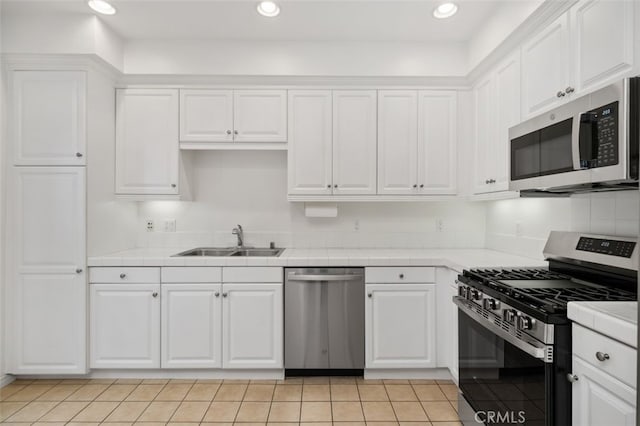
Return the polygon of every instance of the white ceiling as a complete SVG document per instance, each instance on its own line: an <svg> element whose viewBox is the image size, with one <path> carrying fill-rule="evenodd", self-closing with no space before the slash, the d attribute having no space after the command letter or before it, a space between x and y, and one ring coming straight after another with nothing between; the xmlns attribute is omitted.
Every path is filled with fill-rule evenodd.
<svg viewBox="0 0 640 426"><path fill-rule="evenodd" d="M450 19L440 20L433 18L432 11L441 0L280 0L281 14L275 18L265 18L257 14L255 0L111 0L119 12L113 16L100 17L124 39L182 39L328 41L453 42L468 42L503 3L517 1L524 8L540 0L458 0L459 13ZM4 0L2 4L3 14L20 13L69 13L92 14L85 0L62 1L56 0Z"/></svg>

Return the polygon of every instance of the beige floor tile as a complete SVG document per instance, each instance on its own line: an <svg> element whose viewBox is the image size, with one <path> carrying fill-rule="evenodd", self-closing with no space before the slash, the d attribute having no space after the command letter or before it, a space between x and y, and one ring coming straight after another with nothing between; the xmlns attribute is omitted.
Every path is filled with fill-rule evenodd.
<svg viewBox="0 0 640 426"><path fill-rule="evenodd" d="M445 422L437 422L431 423L431 425L436 426L463 426L463 424L461 422L457 421L447 421Z"/></svg>
<svg viewBox="0 0 640 426"><path fill-rule="evenodd" d="M203 418L209 407L210 402L194 401L183 401L175 412L170 421L173 422L200 422Z"/></svg>
<svg viewBox="0 0 640 426"><path fill-rule="evenodd" d="M89 404L72 419L73 422L102 422L119 404L119 402L109 402L105 401L101 402L96 402L94 401Z"/></svg>
<svg viewBox="0 0 640 426"><path fill-rule="evenodd" d="M271 401L274 393L275 384L268 385L256 384L250 384L244 396L244 401Z"/></svg>
<svg viewBox="0 0 640 426"><path fill-rule="evenodd" d="M71 422L67 423L68 425L73 426L97 426L101 423L95 422L77 422L73 420Z"/></svg>
<svg viewBox="0 0 640 426"><path fill-rule="evenodd" d="M357 386L354 384L331 384L331 401L359 401L360 399Z"/></svg>
<svg viewBox="0 0 640 426"><path fill-rule="evenodd" d="M110 385L114 383L115 383L116 379L110 379L101 378L97 379L90 379L89 382L91 384L105 384Z"/></svg>
<svg viewBox="0 0 640 426"><path fill-rule="evenodd" d="M411 402L393 401L392 405L398 421L430 421L425 412L419 402Z"/></svg>
<svg viewBox="0 0 640 426"><path fill-rule="evenodd" d="M159 384L166 385L168 382L169 384L169 379L144 379L142 382L142 384Z"/></svg>
<svg viewBox="0 0 640 426"><path fill-rule="evenodd" d="M160 392L165 385L159 384L142 384L137 387L134 390L126 399L126 401L152 401Z"/></svg>
<svg viewBox="0 0 640 426"><path fill-rule="evenodd" d="M439 379L435 381L438 383L436 384L442 385L446 385L455 384L452 380L448 379L444 379L444 380Z"/></svg>
<svg viewBox="0 0 640 426"><path fill-rule="evenodd" d="M90 380L91 379L66 379L60 384L75 385L84 385L89 384Z"/></svg>
<svg viewBox="0 0 640 426"><path fill-rule="evenodd" d="M332 426L332 422L300 422L299 425L302 426ZM272 426L284 426L291 425L291 423L270 423L267 425Z"/></svg>
<svg viewBox="0 0 640 426"><path fill-rule="evenodd" d="M264 422L235 422L234 425L243 426L265 426L268 424ZM298 425L298 423L289 423L289 426L296 425Z"/></svg>
<svg viewBox="0 0 640 426"><path fill-rule="evenodd" d="M240 406L241 402L235 402L213 401L210 406L205 415L203 421L208 422L232 422L234 421Z"/></svg>
<svg viewBox="0 0 640 426"><path fill-rule="evenodd" d="M328 377L305 377L304 380L304 384L330 384L330 378Z"/></svg>
<svg viewBox="0 0 640 426"><path fill-rule="evenodd" d="M303 386L302 401L331 401L330 384L307 384L306 381Z"/></svg>
<svg viewBox="0 0 640 426"><path fill-rule="evenodd" d="M34 423L30 422L6 422L2 423L2 426L30 426Z"/></svg>
<svg viewBox="0 0 640 426"><path fill-rule="evenodd" d="M331 421L332 417L331 402L307 402L302 402L301 415L300 422L318 422Z"/></svg>
<svg viewBox="0 0 640 426"><path fill-rule="evenodd" d="M432 385L437 383L436 380L432 379L410 379L410 383L413 384Z"/></svg>
<svg viewBox="0 0 640 426"><path fill-rule="evenodd" d="M194 401L212 401L216 393L220 386L220 384L214 383L195 383L186 395L185 400Z"/></svg>
<svg viewBox="0 0 640 426"><path fill-rule="evenodd" d="M95 399L103 392L108 388L108 385L102 384L87 384L82 386L75 392L68 397L66 401L91 401Z"/></svg>
<svg viewBox="0 0 640 426"><path fill-rule="evenodd" d="M69 422L36 422L31 424L33 426L63 426L67 424Z"/></svg>
<svg viewBox="0 0 640 426"><path fill-rule="evenodd" d="M16 392L3 400L8 401L25 401L29 402L37 398L55 386L52 385L31 384Z"/></svg>
<svg viewBox="0 0 640 426"><path fill-rule="evenodd" d="M10 384L2 388L0 388L0 401L4 401L5 400L12 395L21 390L25 388L27 386L24 384L17 384L16 381L15 381Z"/></svg>
<svg viewBox="0 0 640 426"><path fill-rule="evenodd" d="M102 424L109 426L130 426L134 424L134 422L103 422Z"/></svg>
<svg viewBox="0 0 640 426"><path fill-rule="evenodd" d="M240 379L224 379L223 382L225 384L249 384L250 380Z"/></svg>
<svg viewBox="0 0 640 426"><path fill-rule="evenodd" d="M331 377L330 378L330 383L333 384L356 384L357 380L357 378L356 377L346 376L333 376Z"/></svg>
<svg viewBox="0 0 640 426"><path fill-rule="evenodd" d="M185 397L193 385L192 383L187 384L179 383L168 383L156 397L155 400L162 401L182 401Z"/></svg>
<svg viewBox="0 0 640 426"><path fill-rule="evenodd" d="M0 402L0 423L15 413L26 405L27 405L27 402Z"/></svg>
<svg viewBox="0 0 640 426"><path fill-rule="evenodd" d="M242 402L240 408L236 417L235 422L266 422L268 417L271 403L269 402Z"/></svg>
<svg viewBox="0 0 640 426"><path fill-rule="evenodd" d="M35 379L16 379L10 384L15 384L26 385L35 382Z"/></svg>
<svg viewBox="0 0 640 426"><path fill-rule="evenodd" d="M389 399L386 391L385 386L380 384L381 385L359 385L358 389L361 401L388 401Z"/></svg>
<svg viewBox="0 0 640 426"><path fill-rule="evenodd" d="M333 421L364 421L364 418L360 402L333 402L332 405Z"/></svg>
<svg viewBox="0 0 640 426"><path fill-rule="evenodd" d="M275 385L277 381L278 380L262 380L259 379L255 380L250 380L250 384L263 385Z"/></svg>
<svg viewBox="0 0 640 426"><path fill-rule="evenodd" d="M126 399L138 385L132 384L113 384L97 397L95 401L122 401Z"/></svg>
<svg viewBox="0 0 640 426"><path fill-rule="evenodd" d="M411 385L389 385L385 384L385 387L391 401L418 401L417 397Z"/></svg>
<svg viewBox="0 0 640 426"><path fill-rule="evenodd" d="M83 385L76 385L60 384L55 386L37 398L37 400L42 401L60 401L64 400L79 389Z"/></svg>
<svg viewBox="0 0 640 426"><path fill-rule="evenodd" d="M438 385L413 385L414 390L417 396L420 401L446 401L447 399L444 393L443 393Z"/></svg>
<svg viewBox="0 0 640 426"><path fill-rule="evenodd" d="M213 400L220 401L242 401L244 395L246 391L247 385L245 384L229 384L223 383L218 390Z"/></svg>
<svg viewBox="0 0 640 426"><path fill-rule="evenodd" d="M270 411L268 419L269 422L299 422L300 414L301 402L272 402Z"/></svg>
<svg viewBox="0 0 640 426"><path fill-rule="evenodd" d="M275 386L273 401L300 401L302 394L302 385L289 384L287 385L279 385L279 384Z"/></svg>
<svg viewBox="0 0 640 426"><path fill-rule="evenodd" d="M303 423L295 422L269 422L265 425L270 426L289 426L300 425ZM318 426L327 424L325 423L307 423L309 422L303 424L308 425L313 425ZM244 426L245 424L241 423L237 423L235 424ZM328 425L331 426L331 422L329 422Z"/></svg>
<svg viewBox="0 0 640 426"><path fill-rule="evenodd" d="M454 384L442 384L444 385L439 385L440 388L445 395L448 400L453 401L458 401L459 391L458 387Z"/></svg>
<svg viewBox="0 0 640 426"><path fill-rule="evenodd" d="M397 385L410 384L409 380L407 379L384 379L383 381L385 385L389 384L390 385Z"/></svg>
<svg viewBox="0 0 640 426"><path fill-rule="evenodd" d="M278 380L277 379L276 384L281 385L279 384L290 385L299 385L303 384L304 380L303 378L299 377L289 377L282 380Z"/></svg>
<svg viewBox="0 0 640 426"><path fill-rule="evenodd" d="M6 422L34 422L38 420L49 411L55 407L59 402L36 401L28 404L22 408L6 419Z"/></svg>
<svg viewBox="0 0 640 426"><path fill-rule="evenodd" d="M362 402L362 406L364 413L365 420L368 422L379 421L395 421L396 417L390 402Z"/></svg>
<svg viewBox="0 0 640 426"><path fill-rule="evenodd" d="M195 384L197 380L195 379L171 379L170 378L169 383L180 384Z"/></svg>
<svg viewBox="0 0 640 426"><path fill-rule="evenodd" d="M383 380L381 379L366 379L363 377L358 377L356 380L356 381L358 385L363 384L372 384L370 385L377 384L384 384Z"/></svg>
<svg viewBox="0 0 640 426"><path fill-rule="evenodd" d="M142 414L149 404L149 402L141 402L127 401L121 403L107 418L105 421L108 422L132 422L136 421L138 417Z"/></svg>
<svg viewBox="0 0 640 426"><path fill-rule="evenodd" d="M366 424L364 421L360 422L344 422L338 421L340 422L333 422L333 425L336 426L365 426Z"/></svg>
<svg viewBox="0 0 640 426"><path fill-rule="evenodd" d="M397 426L400 424L396 421L368 421L366 422L367 426Z"/></svg>
<svg viewBox="0 0 640 426"><path fill-rule="evenodd" d="M137 420L137 422L167 422L169 421L180 404L180 402L176 401L153 401L149 405L142 414Z"/></svg>
<svg viewBox="0 0 640 426"><path fill-rule="evenodd" d="M421 402L429 418L432 422L443 421L458 421L459 419L457 414L453 407L449 402L445 401L431 401L427 402Z"/></svg>
<svg viewBox="0 0 640 426"><path fill-rule="evenodd" d="M443 426L439 423L435 425L428 421L424 421L426 422L400 422L399 425L400 426Z"/></svg>
<svg viewBox="0 0 640 426"><path fill-rule="evenodd" d="M220 379L199 379L195 381L197 382L195 383L206 384L222 384L224 380Z"/></svg>
<svg viewBox="0 0 640 426"><path fill-rule="evenodd" d="M122 378L116 380L115 384L130 384L137 385L141 384L143 380L141 379L132 379Z"/></svg>
<svg viewBox="0 0 640 426"><path fill-rule="evenodd" d="M231 422L201 422L200 425L203 426L233 426L233 423Z"/></svg>
<svg viewBox="0 0 640 426"><path fill-rule="evenodd" d="M168 423L166 422L140 422L138 421L134 423L134 425L143 426L164 426ZM106 424L104 425L110 425L108 424L104 423Z"/></svg>

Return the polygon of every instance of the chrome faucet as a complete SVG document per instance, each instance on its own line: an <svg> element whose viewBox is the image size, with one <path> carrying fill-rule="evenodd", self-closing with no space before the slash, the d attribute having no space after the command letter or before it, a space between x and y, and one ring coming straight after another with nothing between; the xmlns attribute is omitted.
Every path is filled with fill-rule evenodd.
<svg viewBox="0 0 640 426"><path fill-rule="evenodd" d="M232 230L232 234L237 236L237 247L239 248L243 248L244 246L244 237L243 230L242 226L238 224L237 227Z"/></svg>

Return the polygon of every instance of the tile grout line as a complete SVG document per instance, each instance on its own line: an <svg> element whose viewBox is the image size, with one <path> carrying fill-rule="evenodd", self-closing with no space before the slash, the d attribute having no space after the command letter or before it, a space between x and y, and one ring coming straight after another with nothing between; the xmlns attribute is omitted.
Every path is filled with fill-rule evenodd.
<svg viewBox="0 0 640 426"><path fill-rule="evenodd" d="M192 389L196 382L196 380L194 380L194 381L185 393L182 399L183 400L180 400L178 405L172 414L169 418L168 423L171 422L171 421L182 405L191 389ZM136 419L136 421L139 419L149 406L150 404L141 413ZM206 416L206 410L205 412L198 423L201 423L204 418L205 414ZM171 383L171 379L165 386L165 388ZM169 401L158 401L161 402L171 402Z"/></svg>

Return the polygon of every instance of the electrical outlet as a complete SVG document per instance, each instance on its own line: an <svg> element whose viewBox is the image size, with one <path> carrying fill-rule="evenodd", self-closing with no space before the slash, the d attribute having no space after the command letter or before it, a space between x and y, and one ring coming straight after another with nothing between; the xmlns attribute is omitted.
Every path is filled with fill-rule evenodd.
<svg viewBox="0 0 640 426"><path fill-rule="evenodd" d="M516 222L515 233L517 238L518 237L522 237L524 234L524 228L522 223L520 222Z"/></svg>
<svg viewBox="0 0 640 426"><path fill-rule="evenodd" d="M437 219L436 220L436 229L438 232L442 232L444 227L444 223L443 219L439 219L441 218Z"/></svg>
<svg viewBox="0 0 640 426"><path fill-rule="evenodd" d="M146 222L146 228L147 232L153 232L154 230L154 221L151 219L147 219Z"/></svg>
<svg viewBox="0 0 640 426"><path fill-rule="evenodd" d="M176 232L176 219L165 219L164 224L164 232Z"/></svg>

